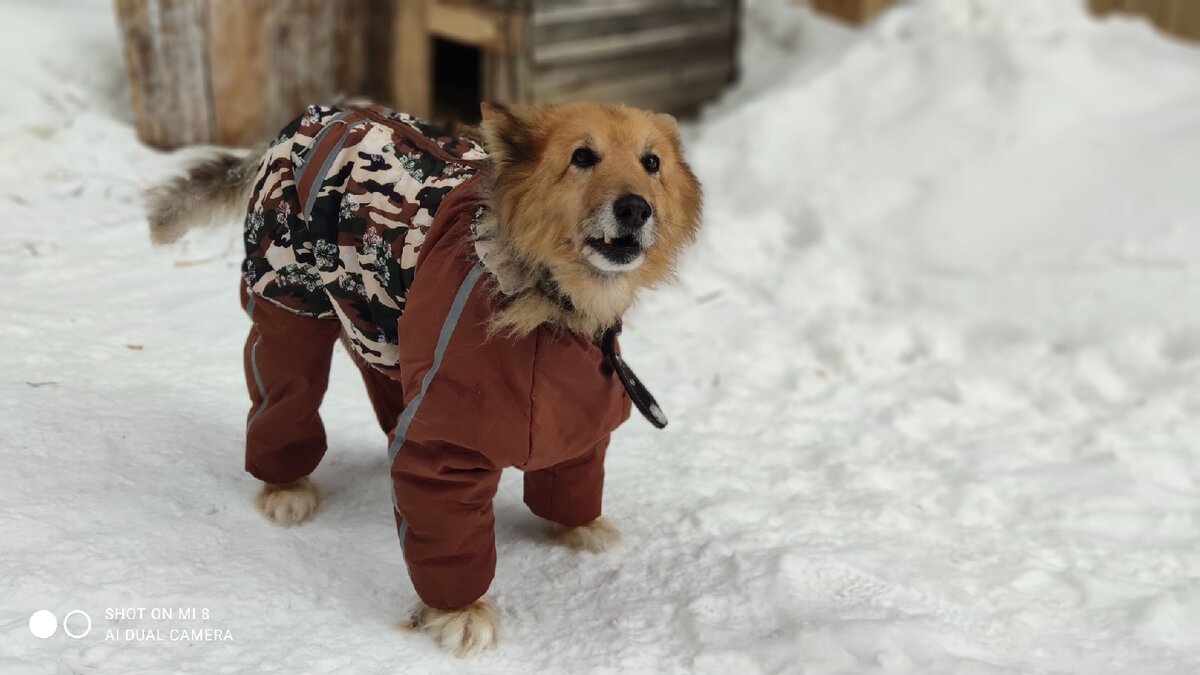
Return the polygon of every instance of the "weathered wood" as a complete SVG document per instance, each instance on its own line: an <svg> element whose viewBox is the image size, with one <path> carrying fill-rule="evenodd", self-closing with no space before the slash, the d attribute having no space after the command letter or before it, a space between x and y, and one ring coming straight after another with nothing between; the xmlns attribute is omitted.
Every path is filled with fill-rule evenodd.
<svg viewBox="0 0 1200 675"><path fill-rule="evenodd" d="M166 148L195 143L246 145L268 136L310 104L366 92L367 74L366 14L361 0L117 0L116 9L124 40L134 114L139 135L146 143Z"/></svg>
<svg viewBox="0 0 1200 675"><path fill-rule="evenodd" d="M276 10L268 15L266 38L272 46L268 53L270 78L266 81L270 99L291 110L298 111L314 101L314 96L319 96L318 100L335 95L339 88L335 82L337 50L342 47L334 41L337 2L324 2L320 0L277 0Z"/></svg>
<svg viewBox="0 0 1200 675"><path fill-rule="evenodd" d="M378 98L380 102L394 107L391 72L393 65L392 44L395 16L399 9L395 0L360 0L365 25L364 74L363 91Z"/></svg>
<svg viewBox="0 0 1200 675"><path fill-rule="evenodd" d="M434 114L433 37L475 47L480 52L480 98L508 103L589 98L674 110L697 105L734 77L738 0L116 0L131 79L131 93L140 136L159 147L208 142L243 145L267 136L310 103L332 101L340 95L366 94L419 116Z"/></svg>
<svg viewBox="0 0 1200 675"><path fill-rule="evenodd" d="M648 13L665 11L674 12L698 9L719 9L729 7L729 0L608 0L604 2L573 2L561 0L538 0L531 17L532 23L539 26L590 21L607 20L616 18L643 16Z"/></svg>
<svg viewBox="0 0 1200 675"><path fill-rule="evenodd" d="M530 17L530 100L538 104L574 100L595 100L611 103L621 103L686 114L717 95L735 77L738 3L734 0L535 0Z"/></svg>
<svg viewBox="0 0 1200 675"><path fill-rule="evenodd" d="M685 89L674 90L614 88L611 94L585 98L573 97L555 98L551 97L536 99L536 103L554 103L581 100L594 100L611 104L620 104L669 113L681 118L690 116L718 96L729 85L724 77L704 82L698 82Z"/></svg>
<svg viewBox="0 0 1200 675"><path fill-rule="evenodd" d="M393 67L392 72L392 97L396 106L415 115L428 117L432 112L432 71L430 38L426 27L430 0L402 0L394 19L392 38Z"/></svg>
<svg viewBox="0 0 1200 675"><path fill-rule="evenodd" d="M708 22L721 22L733 27L734 8L726 4L721 6L685 7L660 7L636 14L616 14L576 21L558 21L550 23L531 23L531 41L535 48L545 44L594 39L610 36L618 36L660 28L696 25Z"/></svg>
<svg viewBox="0 0 1200 675"><path fill-rule="evenodd" d="M453 7L461 27L452 30L439 18L430 32L443 38L456 39L481 47L482 97L487 100L545 103L587 99L687 112L715 96L735 76L738 0L514 0L431 0L435 6ZM497 8L510 19L509 47L502 47L495 19L485 28L468 32L464 7L495 16ZM453 32L470 33L456 38Z"/></svg>
<svg viewBox="0 0 1200 675"><path fill-rule="evenodd" d="M680 119L692 118L705 106L720 96L722 92L728 88L728 80L722 79L695 85L682 92L673 92L665 91L641 93L624 103L637 107L671 114Z"/></svg>
<svg viewBox="0 0 1200 675"><path fill-rule="evenodd" d="M893 3L893 0L811 0L814 9L848 22L855 23L863 23L873 18Z"/></svg>
<svg viewBox="0 0 1200 675"><path fill-rule="evenodd" d="M1150 17L1156 21L1163 21L1167 18L1168 10L1169 0L1123 0L1121 9L1126 12L1145 15Z"/></svg>
<svg viewBox="0 0 1200 675"><path fill-rule="evenodd" d="M192 143L212 142L216 134L207 82L207 53L205 47L205 21L206 3L202 0L116 0L118 22L123 38L127 69L130 82L131 102L139 137L143 142L156 147L169 148Z"/></svg>
<svg viewBox="0 0 1200 675"><path fill-rule="evenodd" d="M213 108L215 140L231 145L248 145L257 141L262 134L264 110L271 108L264 85L267 79L266 45L262 41L265 22L270 10L270 0L244 0L240 2L216 2L211 4L208 19L208 61L210 68L211 103Z"/></svg>
<svg viewBox="0 0 1200 675"><path fill-rule="evenodd" d="M368 41L372 33L367 27L372 18L368 11L373 3L363 0L341 0L335 14L330 49L335 56L333 83L338 93L345 95L366 95L372 91L369 87L369 63L374 45Z"/></svg>
<svg viewBox="0 0 1200 675"><path fill-rule="evenodd" d="M647 55L641 52L634 52L622 56L585 62L561 64L538 68L531 76L534 89L578 89L597 81L626 77L646 71ZM651 55L652 70L658 72L677 70L708 62L732 64L729 54L733 42L726 37L690 44L684 48Z"/></svg>
<svg viewBox="0 0 1200 675"><path fill-rule="evenodd" d="M727 83L734 67L727 60L718 58L683 65L673 68L661 68L645 69L635 73L623 73L617 76L599 80L590 80L563 86L535 86L533 94L534 103L546 103L569 100L593 100L616 103L627 103L644 98L647 92L658 93L668 92L682 99L688 99L687 90L693 87L702 87L708 83L716 82Z"/></svg>
<svg viewBox="0 0 1200 675"><path fill-rule="evenodd" d="M1099 15L1117 12L1146 16L1161 29L1170 34L1200 42L1200 3L1195 0L1090 0L1089 5L1092 11Z"/></svg>
<svg viewBox="0 0 1200 675"><path fill-rule="evenodd" d="M1194 40L1200 41L1200 3L1194 1L1190 2L1184 2L1180 0L1175 0L1167 24L1169 31L1177 35Z"/></svg>
<svg viewBox="0 0 1200 675"><path fill-rule="evenodd" d="M538 45L534 51L533 62L537 65L607 58L637 51L666 51L672 48L713 38L731 37L736 29L728 21L718 19L693 24L671 25L592 38Z"/></svg>
<svg viewBox="0 0 1200 675"><path fill-rule="evenodd" d="M515 11L507 14L504 29L507 47L501 51L484 50L481 54L481 100L499 103L512 103L523 102L529 100L530 82L530 65L527 26L527 13Z"/></svg>
<svg viewBox="0 0 1200 675"><path fill-rule="evenodd" d="M507 29L510 18L509 13L479 5L460 3L435 2L429 9L427 19L429 32L433 35L495 53L508 53L510 48Z"/></svg>
<svg viewBox="0 0 1200 675"><path fill-rule="evenodd" d="M246 62L242 72L252 82L245 87L258 86L266 98L258 116L260 125L257 138L271 134L310 104L331 101L342 96L367 94L365 13L359 0L268 0L266 11L259 19L257 40L266 47L259 48L257 63ZM210 0L213 10L223 4L242 4L246 0ZM214 57L214 67L230 58Z"/></svg>

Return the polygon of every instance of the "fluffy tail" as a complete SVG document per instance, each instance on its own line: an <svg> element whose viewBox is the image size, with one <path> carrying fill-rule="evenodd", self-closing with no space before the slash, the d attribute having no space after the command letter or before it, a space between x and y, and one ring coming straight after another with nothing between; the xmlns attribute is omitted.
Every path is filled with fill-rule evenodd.
<svg viewBox="0 0 1200 675"><path fill-rule="evenodd" d="M193 227L213 225L237 219L249 200L261 154L256 148L244 158L225 152L193 164L186 174L149 190L146 197L151 240L156 244L167 244L177 240Z"/></svg>

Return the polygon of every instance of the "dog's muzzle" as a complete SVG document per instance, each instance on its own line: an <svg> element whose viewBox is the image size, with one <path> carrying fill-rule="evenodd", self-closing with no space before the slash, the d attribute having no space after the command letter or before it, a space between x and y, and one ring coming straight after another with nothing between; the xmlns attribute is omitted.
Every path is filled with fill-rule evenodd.
<svg viewBox="0 0 1200 675"><path fill-rule="evenodd" d="M654 226L653 207L640 195L626 194L613 201L611 211L602 218L600 224L601 233L597 236L588 238L585 243L585 256L592 265L603 271L611 272L628 271L640 266L644 258L644 249L654 242Z"/></svg>

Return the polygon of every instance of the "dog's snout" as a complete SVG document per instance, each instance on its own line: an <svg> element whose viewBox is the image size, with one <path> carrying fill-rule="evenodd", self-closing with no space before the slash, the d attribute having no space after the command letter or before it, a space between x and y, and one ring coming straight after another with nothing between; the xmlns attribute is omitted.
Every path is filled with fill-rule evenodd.
<svg viewBox="0 0 1200 675"><path fill-rule="evenodd" d="M614 214L618 225L623 233L631 233L642 227L650 218L652 214L652 209L649 203L640 196L632 194L626 194L615 200L613 204Z"/></svg>

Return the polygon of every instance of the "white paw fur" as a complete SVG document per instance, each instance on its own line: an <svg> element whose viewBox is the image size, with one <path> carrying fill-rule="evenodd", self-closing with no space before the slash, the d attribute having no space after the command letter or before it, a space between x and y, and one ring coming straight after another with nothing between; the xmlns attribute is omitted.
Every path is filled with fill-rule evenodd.
<svg viewBox="0 0 1200 675"><path fill-rule="evenodd" d="M419 601L412 614L411 621L407 628L426 632L443 648L461 658L475 655L496 645L499 638L499 620L495 607L487 600L482 598L462 608L450 610L432 608Z"/></svg>
<svg viewBox="0 0 1200 675"><path fill-rule="evenodd" d="M599 553L609 550L618 544L621 539L621 534L617 527L602 515L591 522L581 526L571 528L559 527L555 535L556 542L574 549L594 553Z"/></svg>
<svg viewBox="0 0 1200 675"><path fill-rule="evenodd" d="M296 481L282 484L264 483L255 500L256 506L270 521L279 526L288 527L308 520L314 513L319 503L319 496L316 486L307 476Z"/></svg>

